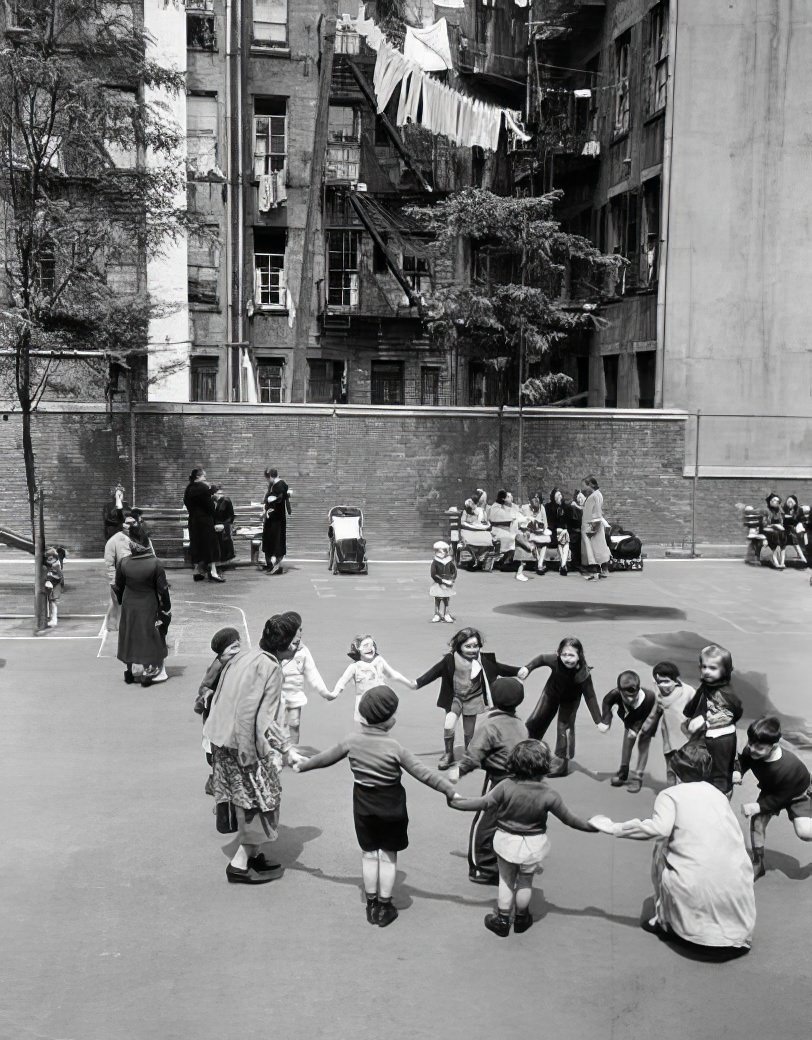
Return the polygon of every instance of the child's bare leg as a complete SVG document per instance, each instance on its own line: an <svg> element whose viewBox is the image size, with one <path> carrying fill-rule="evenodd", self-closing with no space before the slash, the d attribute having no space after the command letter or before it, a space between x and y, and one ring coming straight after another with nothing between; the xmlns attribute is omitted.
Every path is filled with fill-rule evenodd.
<svg viewBox="0 0 812 1040"><path fill-rule="evenodd" d="M804 841L812 841L812 818L808 817L796 817L792 822L797 837Z"/></svg>
<svg viewBox="0 0 812 1040"><path fill-rule="evenodd" d="M509 862L497 856L497 860L499 875L499 881L497 901L497 906L499 913L509 917L513 909L515 898L515 889L519 866Z"/></svg>
<svg viewBox="0 0 812 1040"><path fill-rule="evenodd" d="M750 825L751 839L751 852L754 868L754 879L758 879L766 873L764 862L764 853L766 829L770 819L770 813L760 813L751 817Z"/></svg>
<svg viewBox="0 0 812 1040"><path fill-rule="evenodd" d="M397 868L397 852L380 849L378 854L379 856L379 879L378 883L379 889L379 894L382 899L387 899L391 898L396 878Z"/></svg>
<svg viewBox="0 0 812 1040"><path fill-rule="evenodd" d="M242 871L248 868L248 859L255 856L258 852L259 846L241 844L236 851L230 862L231 866Z"/></svg>
<svg viewBox="0 0 812 1040"><path fill-rule="evenodd" d="M445 719L443 736L444 742L444 753L437 765L439 769L447 769L454 763L454 737L459 715L457 712L452 710L448 712Z"/></svg>
<svg viewBox="0 0 812 1040"><path fill-rule="evenodd" d="M636 768L633 773L628 788L632 793L636 793L642 788L642 782L647 763L651 739L650 735L646 735L640 734L637 738L637 757Z"/></svg>
<svg viewBox="0 0 812 1040"><path fill-rule="evenodd" d="M474 733L476 724L476 715L471 715L469 716L463 716L463 727L464 743L467 750Z"/></svg>
<svg viewBox="0 0 812 1040"><path fill-rule="evenodd" d="M365 893L368 900L377 896L379 888L379 873L380 867L378 850L362 852L362 875Z"/></svg>
<svg viewBox="0 0 812 1040"><path fill-rule="evenodd" d="M527 914L532 895L533 879L533 873L520 871L517 876L515 888L515 902L516 916Z"/></svg>
<svg viewBox="0 0 812 1040"><path fill-rule="evenodd" d="M300 732L301 707L287 707L285 711L285 724L289 731L291 739L294 745L299 744Z"/></svg>
<svg viewBox="0 0 812 1040"><path fill-rule="evenodd" d="M611 781L612 786L620 786L628 780L630 760L636 737L635 732L624 728L621 749L621 759L618 771Z"/></svg>

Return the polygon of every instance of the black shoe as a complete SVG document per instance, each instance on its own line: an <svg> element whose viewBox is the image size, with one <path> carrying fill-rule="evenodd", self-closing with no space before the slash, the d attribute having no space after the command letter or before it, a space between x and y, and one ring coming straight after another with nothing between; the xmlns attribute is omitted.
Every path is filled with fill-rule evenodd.
<svg viewBox="0 0 812 1040"><path fill-rule="evenodd" d="M268 861L263 853L258 856L248 858L248 868L273 880L280 878L284 872L283 866L279 864L273 864Z"/></svg>
<svg viewBox="0 0 812 1040"><path fill-rule="evenodd" d="M549 778L563 777L567 776L569 772L569 760L566 758L561 758L557 766L547 774Z"/></svg>
<svg viewBox="0 0 812 1040"><path fill-rule="evenodd" d="M491 874L477 870L469 871L469 880L473 883L482 885L495 886L499 884L499 879L498 874Z"/></svg>
<svg viewBox="0 0 812 1040"><path fill-rule="evenodd" d="M501 937L507 937L510 930L510 918L500 913L492 913L485 916L484 921L485 926L488 930Z"/></svg>
<svg viewBox="0 0 812 1040"><path fill-rule="evenodd" d="M231 883L260 884L268 883L274 879L270 874L261 874L251 869L242 869L234 867L229 863L226 868L226 872L227 880Z"/></svg>
<svg viewBox="0 0 812 1040"><path fill-rule="evenodd" d="M559 571L560 576L567 576L568 572L568 571L566 567L562 567ZM515 927L514 925L514 929L515 931Z"/></svg>
<svg viewBox="0 0 812 1040"><path fill-rule="evenodd" d="M379 903L376 922L379 927L386 927L396 920L399 915L398 911L390 901Z"/></svg>
<svg viewBox="0 0 812 1040"><path fill-rule="evenodd" d="M206 576L206 575L198 573L194 573L196 574L193 574L193 580L196 582L205 580Z"/></svg>
<svg viewBox="0 0 812 1040"><path fill-rule="evenodd" d="M209 581L220 583L225 583L225 579L220 576L215 576L210 574L207 576Z"/></svg>
<svg viewBox="0 0 812 1040"><path fill-rule="evenodd" d="M620 787L627 783L628 777L628 770L620 769L615 775L611 777L610 782L611 786L616 787Z"/></svg>
<svg viewBox="0 0 812 1040"><path fill-rule="evenodd" d="M534 920L531 914L529 912L524 914L516 914L513 923L514 933L519 934L524 932L532 927Z"/></svg>
<svg viewBox="0 0 812 1040"><path fill-rule="evenodd" d="M453 766L455 762L454 754L444 753L439 760L437 766L438 770L444 771L447 770Z"/></svg>
<svg viewBox="0 0 812 1040"><path fill-rule="evenodd" d="M378 922L380 907L377 897L373 899L367 899L366 906L366 918L368 923L372 925L378 924Z"/></svg>
<svg viewBox="0 0 812 1040"><path fill-rule="evenodd" d="M126 669L124 675L124 681L127 685L132 684L136 681L135 680L132 673L130 669Z"/></svg>

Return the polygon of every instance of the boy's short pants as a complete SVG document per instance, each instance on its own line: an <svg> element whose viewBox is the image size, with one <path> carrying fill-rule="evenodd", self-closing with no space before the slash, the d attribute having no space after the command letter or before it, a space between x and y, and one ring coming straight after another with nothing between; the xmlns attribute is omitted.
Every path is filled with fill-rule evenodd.
<svg viewBox="0 0 812 1040"><path fill-rule="evenodd" d="M404 851L408 846L408 817L405 791L400 783L384 786L370 787L356 783L353 790L353 807L356 835L361 851L370 852L380 849L392 852Z"/></svg>
<svg viewBox="0 0 812 1040"><path fill-rule="evenodd" d="M792 822L797 818L812 818L812 786L805 794L794 800L786 807L787 815Z"/></svg>

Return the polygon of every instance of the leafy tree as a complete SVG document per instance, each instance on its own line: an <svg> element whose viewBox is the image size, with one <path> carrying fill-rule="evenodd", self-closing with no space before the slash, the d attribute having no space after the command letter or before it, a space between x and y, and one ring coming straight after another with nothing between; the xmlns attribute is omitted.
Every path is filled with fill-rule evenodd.
<svg viewBox="0 0 812 1040"><path fill-rule="evenodd" d="M182 73L159 66L151 57L153 42L145 31L138 6L118 0L16 0L0 9L0 204L4 226L4 304L0 318L0 350L21 411L23 451L37 574L41 571L42 532L37 529L35 504L40 488L31 431L32 415L59 363L77 351L102 373L112 352L132 362L144 357L151 306L145 291L146 260L179 233L186 217L175 206L185 182L185 170L175 160L182 130L172 123L164 97L183 88ZM36 610L39 627L45 619L41 589Z"/></svg>
<svg viewBox="0 0 812 1040"><path fill-rule="evenodd" d="M573 381L566 373L555 370L577 334L605 325L592 302L574 302L572 297L588 289L593 299L600 295L599 282L625 262L621 257L603 255L588 239L566 232L554 217L554 209L563 192L555 191L536 198L504 197L482 189L468 188L427 207L414 207L409 211L433 237L436 256L453 256L460 238L469 240L472 253L472 276L470 284L439 285L426 302L429 329L435 340L489 364L503 374L522 359L522 399L536 404L564 398L572 392ZM542 374L525 379L524 374L532 363ZM578 291L572 294L572 273L577 271Z"/></svg>

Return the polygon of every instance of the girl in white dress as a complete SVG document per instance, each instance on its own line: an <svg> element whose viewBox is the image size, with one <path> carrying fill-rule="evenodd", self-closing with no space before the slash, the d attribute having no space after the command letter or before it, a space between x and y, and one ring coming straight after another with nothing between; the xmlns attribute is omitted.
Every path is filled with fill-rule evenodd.
<svg viewBox="0 0 812 1040"><path fill-rule="evenodd" d="M355 686L355 701L354 720L360 723L364 721L358 710L361 698L366 691L380 685L390 685L390 681L396 681L411 689L416 688L416 684L391 667L379 653L374 638L368 634L353 638L348 655L354 663L349 665L336 684L332 692L332 698L336 698L350 682Z"/></svg>
<svg viewBox="0 0 812 1040"><path fill-rule="evenodd" d="M326 685L308 648L302 644L302 619L298 613L291 611L283 615L298 623L298 630L289 647L296 651L291 658L282 662L283 681L282 698L285 710L285 724L288 729L293 744L298 745L300 737L301 710L309 702L305 692L317 693L327 700L333 699L335 695Z"/></svg>

